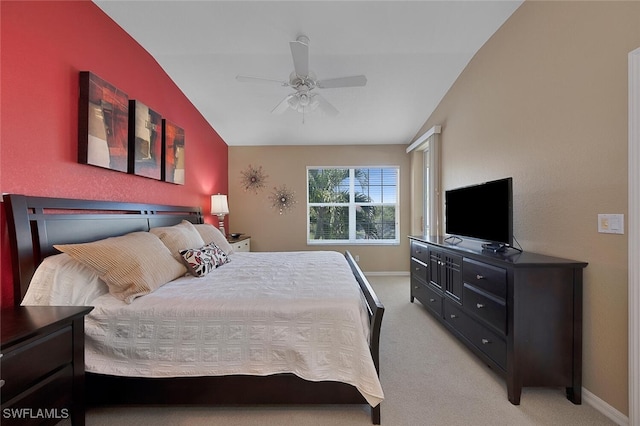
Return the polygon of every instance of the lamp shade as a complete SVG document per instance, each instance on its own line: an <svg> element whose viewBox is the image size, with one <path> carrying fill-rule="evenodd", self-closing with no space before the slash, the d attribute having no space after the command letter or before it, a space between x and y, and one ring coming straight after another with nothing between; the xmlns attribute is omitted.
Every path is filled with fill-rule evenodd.
<svg viewBox="0 0 640 426"><path fill-rule="evenodd" d="M211 214L215 215L224 214L228 214L229 212L228 204L227 199L227 195L217 194L211 196Z"/></svg>

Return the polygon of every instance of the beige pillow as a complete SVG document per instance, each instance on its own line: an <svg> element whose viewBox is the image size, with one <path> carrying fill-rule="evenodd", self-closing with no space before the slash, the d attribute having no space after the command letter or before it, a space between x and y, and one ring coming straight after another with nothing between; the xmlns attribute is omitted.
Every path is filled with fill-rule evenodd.
<svg viewBox="0 0 640 426"><path fill-rule="evenodd" d="M64 252L80 262L96 270L99 276L107 285L111 294L115 297L127 303L131 303L135 298L152 292L168 282L186 274L186 267L174 259L169 251L157 236L147 232L135 232L122 236L109 238L89 243L60 245L53 246L60 251Z"/></svg>
<svg viewBox="0 0 640 426"><path fill-rule="evenodd" d="M226 238L219 229L214 226L210 224L196 224L193 225L204 241L204 244L209 244L213 242L227 254L231 254L233 252L233 248Z"/></svg>
<svg viewBox="0 0 640 426"><path fill-rule="evenodd" d="M168 248L172 255L177 261L182 263L182 258L180 254L182 250L199 248L205 245L205 243L199 233L191 222L184 220L180 224L172 226L151 228L149 232L157 236L164 244Z"/></svg>

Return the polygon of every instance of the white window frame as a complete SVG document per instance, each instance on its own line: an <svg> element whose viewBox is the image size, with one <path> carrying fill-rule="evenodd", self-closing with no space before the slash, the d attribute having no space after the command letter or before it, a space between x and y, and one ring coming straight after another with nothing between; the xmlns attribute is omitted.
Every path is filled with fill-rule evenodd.
<svg viewBox="0 0 640 426"><path fill-rule="evenodd" d="M400 167L395 165L391 166L387 165L383 166L375 165L377 166L307 166L306 171L306 202L307 206L306 217L306 233L308 245L400 245ZM394 169L396 172L396 198L395 203L355 203L355 169ZM319 170L321 169L349 169L349 175L350 186L349 190L350 194L348 203L309 203L309 170ZM310 215L311 207L324 205L349 207L349 239L333 240L319 239L310 239ZM395 239L356 239L356 207L362 205L385 206L391 206L395 207Z"/></svg>
<svg viewBox="0 0 640 426"><path fill-rule="evenodd" d="M421 230L424 235L431 236L441 235L441 207L442 203L440 189L440 143L439 136L441 132L441 125L436 125L427 131L414 142L407 147L406 152L419 151L423 152L422 182L423 188L423 203L422 207L423 211Z"/></svg>

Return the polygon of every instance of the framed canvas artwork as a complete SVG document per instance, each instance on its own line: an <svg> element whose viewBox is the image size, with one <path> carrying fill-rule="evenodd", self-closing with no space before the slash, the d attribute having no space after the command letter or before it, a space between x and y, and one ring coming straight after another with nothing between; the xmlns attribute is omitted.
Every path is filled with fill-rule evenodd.
<svg viewBox="0 0 640 426"><path fill-rule="evenodd" d="M162 165L163 175L162 179L167 182L178 184L185 184L185 139L184 130L168 120L163 119L163 167Z"/></svg>
<svg viewBox="0 0 640 426"><path fill-rule="evenodd" d="M162 119L161 114L153 110L140 101L134 100L129 100L129 173L159 180L163 177L161 172L162 168L161 160L162 156Z"/></svg>
<svg viewBox="0 0 640 426"><path fill-rule="evenodd" d="M129 102L127 94L91 72L83 71L80 74L79 132L78 161L83 164L87 164L124 172L128 172L128 152Z"/></svg>

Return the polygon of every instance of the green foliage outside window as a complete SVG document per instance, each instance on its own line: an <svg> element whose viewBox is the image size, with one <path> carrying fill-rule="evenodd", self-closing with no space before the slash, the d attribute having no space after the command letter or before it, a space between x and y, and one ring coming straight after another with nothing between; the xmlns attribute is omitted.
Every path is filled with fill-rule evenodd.
<svg viewBox="0 0 640 426"><path fill-rule="evenodd" d="M309 240L336 240L341 241L366 240L397 240L397 168L361 168L357 169L339 168L326 168L324 169L308 169Z"/></svg>

